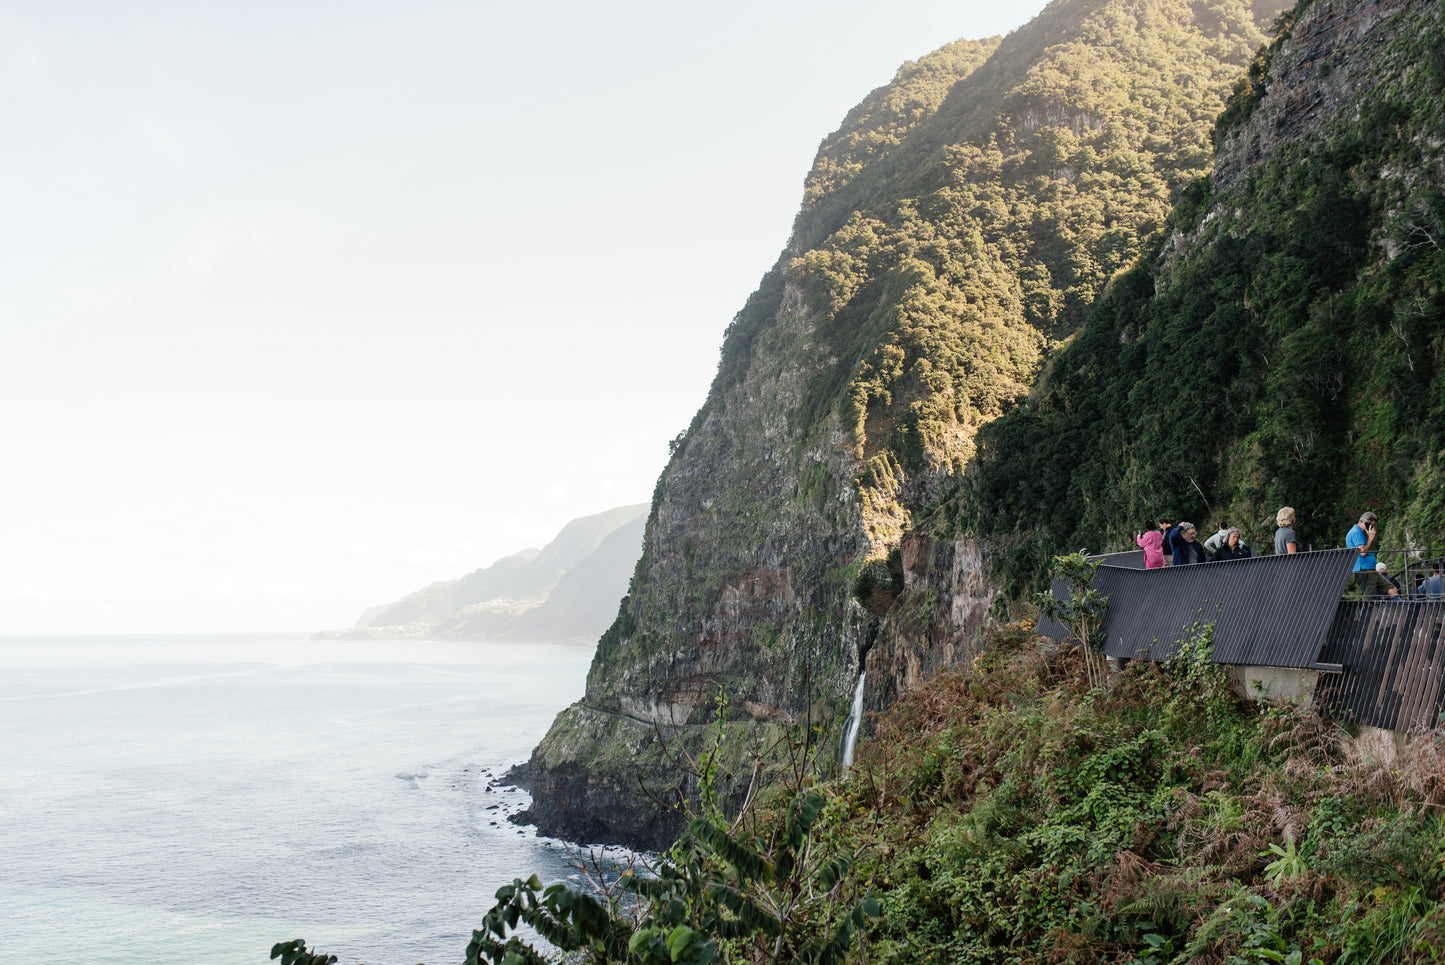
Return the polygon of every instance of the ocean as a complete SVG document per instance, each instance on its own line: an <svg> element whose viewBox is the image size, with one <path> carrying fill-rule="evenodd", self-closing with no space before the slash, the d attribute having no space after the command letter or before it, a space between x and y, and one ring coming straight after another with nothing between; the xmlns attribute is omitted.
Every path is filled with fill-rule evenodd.
<svg viewBox="0 0 1445 965"><path fill-rule="evenodd" d="M349 963L451 965L460 961L498 886L536 872L545 882L578 878L565 846L505 820L530 802L525 793L496 784L510 766L525 759L559 711L582 695L591 648L555 644L307 641L299 635L0 638L0 962L84 960L91 965L265 964L273 943L298 938Z"/></svg>

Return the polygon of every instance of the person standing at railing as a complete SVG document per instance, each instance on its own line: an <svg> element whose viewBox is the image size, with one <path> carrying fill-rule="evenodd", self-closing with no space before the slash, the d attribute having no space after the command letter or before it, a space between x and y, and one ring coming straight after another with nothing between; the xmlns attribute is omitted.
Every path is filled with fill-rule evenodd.
<svg viewBox="0 0 1445 965"><path fill-rule="evenodd" d="M1356 584L1363 599L1383 597L1394 593L1394 588L1387 579L1376 571L1377 561L1373 551L1373 545L1376 537L1378 517L1372 512L1366 511L1346 535L1346 547L1359 550L1354 565L1354 571Z"/></svg>
<svg viewBox="0 0 1445 965"><path fill-rule="evenodd" d="M1412 592L1411 597L1415 599L1440 600L1445 598L1445 574L1437 573L1421 581Z"/></svg>
<svg viewBox="0 0 1445 965"><path fill-rule="evenodd" d="M1196 538L1197 533L1196 528L1192 523L1182 522L1177 526L1178 534L1173 541L1173 565L1181 565L1205 562L1206 556L1202 545Z"/></svg>
<svg viewBox="0 0 1445 965"><path fill-rule="evenodd" d="M1282 555L1293 554L1299 552L1299 543L1298 538L1293 528L1296 521L1296 514L1294 508L1286 506L1280 509L1276 516L1277 528L1274 539L1275 555Z"/></svg>
<svg viewBox="0 0 1445 965"><path fill-rule="evenodd" d="M1146 520L1145 529L1140 533L1136 534L1136 543L1145 550L1145 569L1158 568L1164 566L1164 560L1162 547L1163 533L1154 520Z"/></svg>
<svg viewBox="0 0 1445 965"><path fill-rule="evenodd" d="M1252 555L1250 547L1242 541L1240 532L1237 528L1231 527L1226 530L1226 535L1215 554L1214 562L1228 561L1248 558Z"/></svg>

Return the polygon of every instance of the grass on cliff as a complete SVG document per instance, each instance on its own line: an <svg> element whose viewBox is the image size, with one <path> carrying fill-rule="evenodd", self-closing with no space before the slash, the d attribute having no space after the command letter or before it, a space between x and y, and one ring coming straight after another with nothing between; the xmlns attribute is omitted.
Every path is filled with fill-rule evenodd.
<svg viewBox="0 0 1445 965"><path fill-rule="evenodd" d="M1163 963L1314 962L1425 962L1445 957L1445 851L1441 807L1445 802L1445 735L1418 735L1404 758L1390 765L1359 757L1339 727L1290 704L1250 704L1236 697L1219 667L1201 658L1163 669L1145 662L1132 665L1108 692L1086 690L1082 655L1051 649L1023 623L992 630L989 645L970 667L949 671L884 716L851 777L836 790L861 859L857 867L880 896L881 923L868 942L867 961L876 963L1115 962Z"/></svg>

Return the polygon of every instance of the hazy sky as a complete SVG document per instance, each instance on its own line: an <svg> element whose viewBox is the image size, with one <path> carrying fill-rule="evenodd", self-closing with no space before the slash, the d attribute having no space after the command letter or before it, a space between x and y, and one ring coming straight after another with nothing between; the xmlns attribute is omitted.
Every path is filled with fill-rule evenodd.
<svg viewBox="0 0 1445 965"><path fill-rule="evenodd" d="M568 519L649 499L672 437L687 426L712 380L724 329L785 244L816 146L869 91L890 81L898 66L957 38L1007 33L1043 7L971 0L744 0L728 4L533 2L55 2L0 8L0 379L0 633L301 630L348 626L363 609L549 540Z"/></svg>

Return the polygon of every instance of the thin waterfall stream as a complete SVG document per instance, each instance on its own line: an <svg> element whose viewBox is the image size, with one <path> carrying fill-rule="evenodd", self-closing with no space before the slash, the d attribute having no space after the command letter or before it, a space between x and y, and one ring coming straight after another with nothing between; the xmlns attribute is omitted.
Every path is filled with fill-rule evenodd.
<svg viewBox="0 0 1445 965"><path fill-rule="evenodd" d="M842 755L842 766L846 769L852 766L854 759L854 751L863 713L864 688L866 676L866 671L860 673L853 697L850 714L847 723Z"/></svg>

